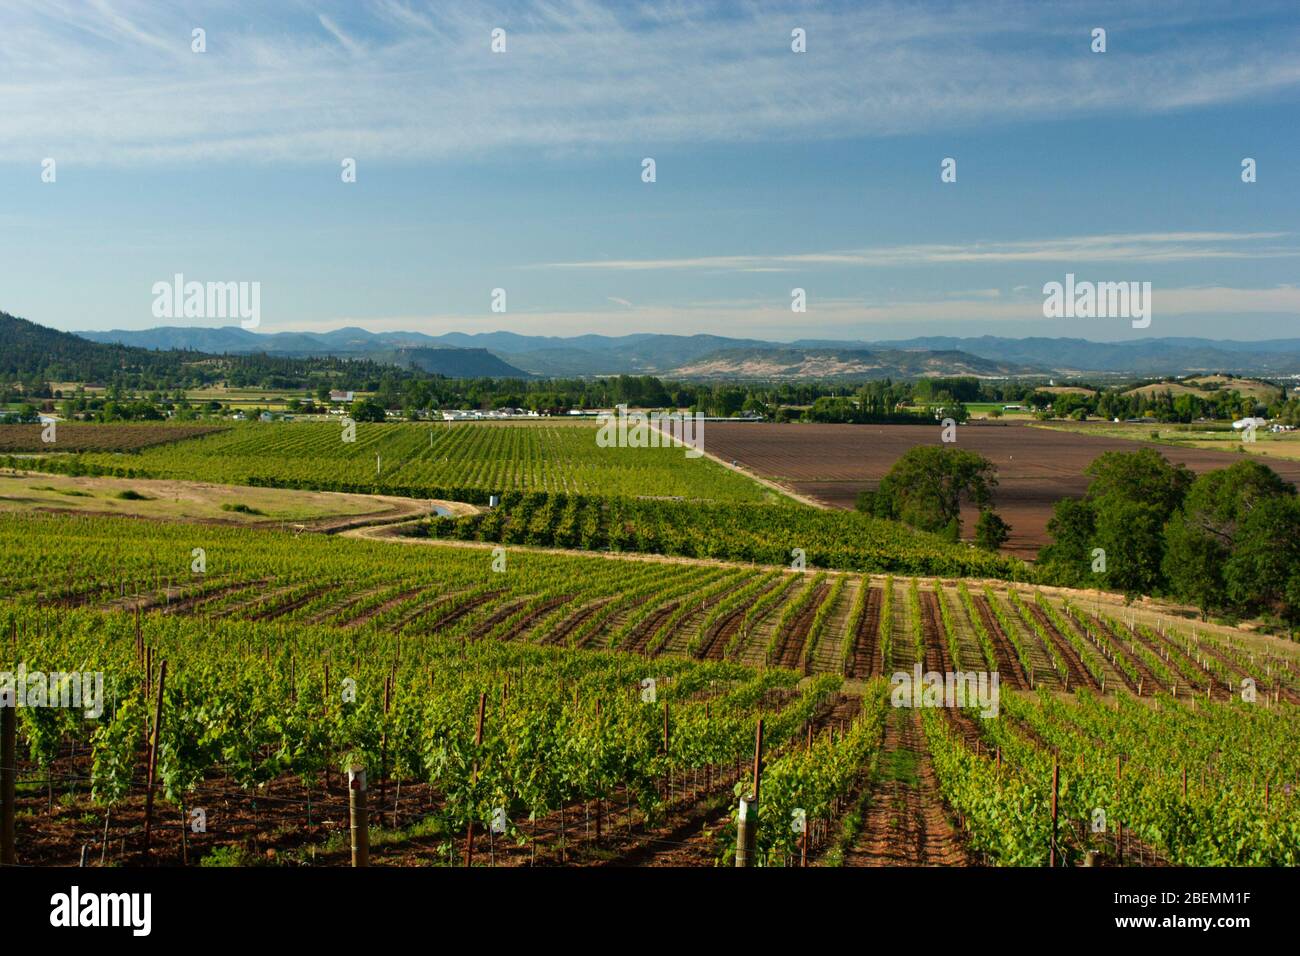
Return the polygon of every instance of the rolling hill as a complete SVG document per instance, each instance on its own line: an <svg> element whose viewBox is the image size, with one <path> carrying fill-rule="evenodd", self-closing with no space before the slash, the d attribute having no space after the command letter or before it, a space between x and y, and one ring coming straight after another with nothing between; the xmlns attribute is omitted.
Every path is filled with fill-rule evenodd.
<svg viewBox="0 0 1300 956"><path fill-rule="evenodd" d="M730 349L709 354L669 373L670 377L705 379L815 379L914 378L932 376L966 375L1002 378L1035 373L1033 369L982 359L958 350L926 351L852 349L816 349L771 348L767 349Z"/></svg>
<svg viewBox="0 0 1300 956"><path fill-rule="evenodd" d="M785 352L758 364L782 368L789 377L839 376L839 369L859 368L858 375L874 374L874 368L918 369L894 374L1128 375L1145 377L1215 373L1280 376L1300 374L1300 338L1253 342L1170 337L1106 343L1073 338L929 337L875 342L807 339L788 343L713 335L673 335L642 333L623 335L536 336L508 332L427 334L407 331L373 333L353 326L326 332L253 333L238 327L213 329L164 327L137 331L118 330L77 333L96 342L160 349L192 349L215 354L265 353L269 355L363 357L391 363L394 355L416 354L433 369L454 367L454 356L410 351L447 349L476 350L480 357L460 356L469 366L476 364L487 371L462 373L581 377L622 374L691 375L734 375L738 352ZM902 358L880 362L880 354L929 353L938 357L926 362ZM510 370L488 361L487 352ZM790 352L800 352L806 359L793 360Z"/></svg>
<svg viewBox="0 0 1300 956"><path fill-rule="evenodd" d="M1215 373L1290 375L1300 373L1300 339L1260 341L1238 341L1169 337L1107 343L1068 338L1011 338L984 336L975 338L929 337L878 343L879 347L937 349L958 349L985 358L1049 369L1059 375L1096 373L1127 374L1139 376Z"/></svg>
<svg viewBox="0 0 1300 956"><path fill-rule="evenodd" d="M281 333L288 338L256 335L237 327L221 329L159 329L158 334L128 333L120 343L109 333L96 333L94 338L49 328L0 311L0 378L7 380L72 382L107 382L122 373L148 376L170 381L193 373L200 364L213 374L219 369L257 368L264 374L298 376L310 371L347 366L356 374L375 375L387 364L455 378L526 378L529 374L508 364L486 349L412 343L401 336L374 336L361 329L344 329L318 337L309 334ZM266 338L273 338L281 348L268 351L261 347Z"/></svg>
<svg viewBox="0 0 1300 956"><path fill-rule="evenodd" d="M36 380L85 381L105 380L122 371L153 373L171 371L186 357L171 351L163 352L117 344L96 343L71 333L54 330L0 311L0 375L6 380Z"/></svg>
<svg viewBox="0 0 1300 956"><path fill-rule="evenodd" d="M218 328L162 327L139 331L119 330L75 333L90 341L107 344L111 343L149 349L191 349L211 354L260 354L298 358L322 356L364 359L380 363L415 367L427 372L455 377L528 377L528 372L509 364L483 347L463 347L416 332L372 333L361 328L347 327L323 333L291 332L260 334L235 326Z"/></svg>

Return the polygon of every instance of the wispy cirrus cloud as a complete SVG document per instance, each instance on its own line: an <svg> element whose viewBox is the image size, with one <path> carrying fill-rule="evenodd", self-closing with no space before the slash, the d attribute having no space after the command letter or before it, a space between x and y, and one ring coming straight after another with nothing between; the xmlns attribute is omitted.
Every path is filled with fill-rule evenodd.
<svg viewBox="0 0 1300 956"><path fill-rule="evenodd" d="M704 328L721 335L762 336L780 340L810 337L871 338L879 327L923 329L935 323L957 329L974 327L995 335L997 323L1043 324L1042 296L1037 289L1024 289L995 297L988 290L972 290L964 296L879 300L852 297L810 298L808 312L793 318L787 301L759 298L703 300L675 306L656 304L609 310L530 309L511 310L509 330L528 334L567 335L601 331L612 335L633 328L637 331L692 335ZM1184 334L1180 320L1300 314L1300 286L1284 285L1267 288L1241 288L1221 286L1186 286L1153 290L1155 317L1169 334ZM373 317L337 316L330 324L365 327L373 331L416 330L429 333L497 331L502 317L465 313ZM1128 336L1127 321L1100 320L1076 322L1075 333L1099 340ZM320 329L318 321L277 325L276 331Z"/></svg>
<svg viewBox="0 0 1300 956"><path fill-rule="evenodd" d="M889 267L913 265L1023 263L1145 262L1150 263L1214 259L1286 258L1300 256L1300 245L1294 244L1294 235L1284 232L1191 232L1112 234L1032 240L976 242L963 244L910 244L824 252L758 255L726 255L680 258L636 259L610 259L545 263L535 268L618 271L701 270L724 271L773 271L798 267Z"/></svg>
<svg viewBox="0 0 1300 956"><path fill-rule="evenodd" d="M145 0L8 0L0 9L0 111L6 120L0 160L55 153L80 163L119 164L203 160L307 163L356 154L391 160L424 160L534 149L568 152L644 143L734 143L841 138L969 128L1048 117L1149 114L1266 96L1300 87L1300 23L1284 19L1285 4L1251 4L1252 15L1277 21L1232 43L1222 43L1217 29L1237 15L1232 4L1104 10L1115 51L1103 57L1087 54L1087 30L1098 12L1093 4L1038 4L1025 0L927 7L902 3L707 2L599 4L582 0L506 4L489 10L481 3L325 0L313 6L209 1L179 7ZM491 54L488 35L497 26L508 31L508 53ZM208 53L190 53L191 29L207 30ZM807 30L807 53L789 51L793 26Z"/></svg>
<svg viewBox="0 0 1300 956"><path fill-rule="evenodd" d="M317 15L320 24L330 35L334 37L343 48L353 55L362 55L365 51L363 46L341 29L330 17L322 13Z"/></svg>

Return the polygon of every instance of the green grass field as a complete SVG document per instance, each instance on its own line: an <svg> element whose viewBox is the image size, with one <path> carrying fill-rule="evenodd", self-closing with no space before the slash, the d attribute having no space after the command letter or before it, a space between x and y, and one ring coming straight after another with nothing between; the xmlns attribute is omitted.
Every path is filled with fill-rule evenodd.
<svg viewBox="0 0 1300 956"><path fill-rule="evenodd" d="M1239 451L1265 457L1275 457L1295 460L1300 458L1300 432L1274 434L1260 430L1254 442L1243 442L1241 435L1225 423L1182 425L1156 424L1134 424L1093 421L1082 423L1060 422L1044 423L1036 427L1138 441L1151 441L1171 445L1229 452Z"/></svg>

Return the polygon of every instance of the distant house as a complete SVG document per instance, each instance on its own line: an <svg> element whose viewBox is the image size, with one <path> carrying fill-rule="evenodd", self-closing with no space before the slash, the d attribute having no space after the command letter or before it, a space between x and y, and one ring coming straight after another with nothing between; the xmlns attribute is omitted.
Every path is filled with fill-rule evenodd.
<svg viewBox="0 0 1300 956"><path fill-rule="evenodd" d="M331 390L329 396L331 402L350 402L354 401L354 391Z"/></svg>
<svg viewBox="0 0 1300 956"><path fill-rule="evenodd" d="M464 421L495 420L530 417L538 417L537 412L513 408L503 408L490 410L468 409L452 409L440 411L441 417L444 421Z"/></svg>

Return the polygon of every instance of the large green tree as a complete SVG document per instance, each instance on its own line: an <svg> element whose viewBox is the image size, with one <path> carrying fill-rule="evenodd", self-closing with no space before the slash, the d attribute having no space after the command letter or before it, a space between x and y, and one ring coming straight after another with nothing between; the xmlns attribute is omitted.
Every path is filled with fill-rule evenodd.
<svg viewBox="0 0 1300 956"><path fill-rule="evenodd" d="M1121 499L1110 499L1097 507L1096 527L1092 541L1093 549L1099 549L1104 559L1104 570L1099 573L1102 586L1130 595L1158 593L1163 587L1162 563L1164 547L1164 532L1165 514L1155 505Z"/></svg>
<svg viewBox="0 0 1300 956"><path fill-rule="evenodd" d="M1144 447L1134 452L1106 452L1094 460L1084 472L1092 478L1086 497L1091 500L1123 500L1153 505L1163 516L1171 515L1180 505L1194 479L1192 472L1184 466L1172 464L1154 449Z"/></svg>
<svg viewBox="0 0 1300 956"><path fill-rule="evenodd" d="M1259 502L1244 519L1238 531L1233 552L1224 565L1224 580L1229 600L1244 613L1270 613L1285 621L1293 630L1300 625L1300 500L1293 495L1275 497Z"/></svg>
<svg viewBox="0 0 1300 956"><path fill-rule="evenodd" d="M1196 604L1205 618L1211 610L1225 609L1232 603L1226 587L1225 568L1231 556L1241 545L1239 538L1248 517L1264 503L1280 498L1294 497L1296 489L1265 465L1255 460L1242 460L1229 467L1199 476L1192 484L1181 507L1171 518L1166 528L1163 568L1171 592L1179 598Z"/></svg>
<svg viewBox="0 0 1300 956"><path fill-rule="evenodd" d="M943 534L955 540L961 535L960 507L965 501L985 511L991 505L997 482L995 466L988 460L973 452L937 446L914 446L898 459L874 492L867 492L859 497L858 508L879 517L901 521L919 529Z"/></svg>
<svg viewBox="0 0 1300 956"><path fill-rule="evenodd" d="M1083 499L1058 501L1048 528L1055 541L1041 552L1039 562L1047 578L1069 585L1093 584L1131 594L1150 594L1164 589L1164 526L1181 505L1194 477L1184 466L1171 464L1155 450L1144 447L1134 452L1106 452L1093 461L1085 471L1092 479Z"/></svg>
<svg viewBox="0 0 1300 956"><path fill-rule="evenodd" d="M1067 498L1055 503L1053 517L1047 522L1047 530L1054 540L1041 550L1038 557L1038 565L1049 579L1061 584L1072 586L1086 586L1093 561L1091 553L1096 527L1096 512L1094 506L1086 500Z"/></svg>

